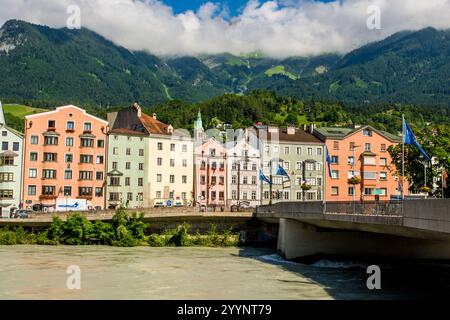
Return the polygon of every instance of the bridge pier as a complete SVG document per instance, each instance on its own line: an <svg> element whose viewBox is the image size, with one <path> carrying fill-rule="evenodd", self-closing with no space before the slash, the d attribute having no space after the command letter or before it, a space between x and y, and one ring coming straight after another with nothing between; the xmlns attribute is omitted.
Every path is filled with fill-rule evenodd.
<svg viewBox="0 0 450 320"><path fill-rule="evenodd" d="M281 218L279 226L278 243L277 247L279 252L288 260L310 256L318 254L335 255L360 258L369 258L374 257L396 259L411 259L450 260L450 247L449 242L444 240L417 238L352 230L334 229L319 227L293 219Z"/></svg>

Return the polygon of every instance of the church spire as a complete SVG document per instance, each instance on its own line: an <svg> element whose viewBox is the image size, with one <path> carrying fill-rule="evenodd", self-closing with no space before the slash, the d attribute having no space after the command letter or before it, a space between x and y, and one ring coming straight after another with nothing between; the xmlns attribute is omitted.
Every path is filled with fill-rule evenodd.
<svg viewBox="0 0 450 320"><path fill-rule="evenodd" d="M198 111L197 117L194 123L194 136L196 141L202 141L204 136L204 131L201 114L200 109Z"/></svg>

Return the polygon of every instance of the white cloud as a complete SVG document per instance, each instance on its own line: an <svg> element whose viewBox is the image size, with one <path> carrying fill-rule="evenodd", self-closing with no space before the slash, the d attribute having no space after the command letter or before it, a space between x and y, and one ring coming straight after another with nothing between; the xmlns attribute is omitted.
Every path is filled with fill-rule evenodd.
<svg viewBox="0 0 450 320"><path fill-rule="evenodd" d="M64 27L68 16L66 10L69 5L76 4L81 7L81 25L86 27L131 50L146 50L158 54L189 54L230 52L236 54L260 51L273 56L310 55L328 52L346 52L365 43L383 38L401 30L415 30L429 26L440 28L450 28L450 0L346 0L324 3L307 0L277 0L261 3L255 0L250 0L239 16L229 18L228 9L219 4L210 2L194 11L190 10L180 14L174 14L171 8L156 0L0 0L0 24L13 18L56 27ZM369 30L366 25L367 15L366 10L369 5L378 5L381 10L381 30Z"/></svg>

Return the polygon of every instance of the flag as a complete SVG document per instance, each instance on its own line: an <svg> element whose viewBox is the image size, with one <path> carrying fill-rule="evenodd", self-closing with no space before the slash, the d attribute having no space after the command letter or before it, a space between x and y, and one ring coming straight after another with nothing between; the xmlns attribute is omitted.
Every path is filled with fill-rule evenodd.
<svg viewBox="0 0 450 320"><path fill-rule="evenodd" d="M332 177L331 170L331 159L327 146L325 146L326 148L326 160L328 168L329 174L330 179Z"/></svg>
<svg viewBox="0 0 450 320"><path fill-rule="evenodd" d="M405 122L403 123L404 129L404 144L406 144L415 145L423 155L425 157L430 161L431 161L430 157L425 152L417 141L415 136L412 130L409 126L405 120L402 120Z"/></svg>
<svg viewBox="0 0 450 320"><path fill-rule="evenodd" d="M263 173L261 169L260 168L259 175L259 179L264 182L269 183L267 184L272 185L272 183Z"/></svg>
<svg viewBox="0 0 450 320"><path fill-rule="evenodd" d="M445 169L446 168L442 168L442 179L443 179L442 183L442 187L445 189L447 188L447 184L448 174Z"/></svg>
<svg viewBox="0 0 450 320"><path fill-rule="evenodd" d="M289 178L289 175L288 174L282 166L278 164L278 169L277 167L276 175L280 175L285 176Z"/></svg>

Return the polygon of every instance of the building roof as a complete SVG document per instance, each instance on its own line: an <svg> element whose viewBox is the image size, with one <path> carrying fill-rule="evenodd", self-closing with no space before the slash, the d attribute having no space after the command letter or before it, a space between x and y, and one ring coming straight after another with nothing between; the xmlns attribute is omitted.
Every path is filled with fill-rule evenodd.
<svg viewBox="0 0 450 320"><path fill-rule="evenodd" d="M115 128L110 131L110 133L115 134L132 135L144 135L142 136L148 135L144 132L142 132L133 130L126 128Z"/></svg>
<svg viewBox="0 0 450 320"><path fill-rule="evenodd" d="M46 116L59 112L60 110L70 108L75 109L80 111L85 115L105 124L109 124L106 120L99 118L90 114L85 110L81 108L74 105L65 105L67 106L62 106L58 107L54 110L24 116L25 119L30 119L36 117Z"/></svg>
<svg viewBox="0 0 450 320"><path fill-rule="evenodd" d="M156 119L156 117L149 116L144 113L141 113L139 118L141 122L146 129L149 133L158 134L170 134L170 132L168 132L168 127L170 126Z"/></svg>
<svg viewBox="0 0 450 320"><path fill-rule="evenodd" d="M249 128L249 132L253 131L254 133L256 130L256 135L261 139L270 141L278 139L281 142L306 143L316 143L320 144L323 143L319 138L314 135L299 128L295 128L294 134L287 134L287 128L278 128L278 134L272 133L270 131L270 127L266 126L256 126L252 128Z"/></svg>
<svg viewBox="0 0 450 320"><path fill-rule="evenodd" d="M369 125L365 125L357 128L332 127L320 127L313 129L321 136L326 139L337 139L339 140L344 139L351 135L367 128L368 128L382 136L388 140L395 142L401 142L401 137L387 132L385 131L379 130Z"/></svg>

